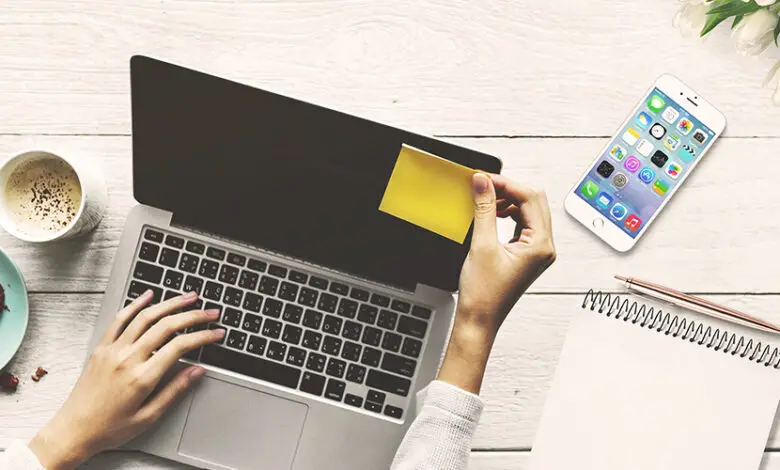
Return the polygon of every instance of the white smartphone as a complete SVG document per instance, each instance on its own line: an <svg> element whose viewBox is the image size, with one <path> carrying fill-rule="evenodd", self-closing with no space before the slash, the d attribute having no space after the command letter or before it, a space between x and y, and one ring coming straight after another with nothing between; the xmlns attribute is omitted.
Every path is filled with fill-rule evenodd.
<svg viewBox="0 0 780 470"><path fill-rule="evenodd" d="M670 75L662 75L652 86L567 196L564 205L568 213L616 250L623 252L630 250L648 229L653 221L725 129L726 122L723 114L678 79Z"/></svg>

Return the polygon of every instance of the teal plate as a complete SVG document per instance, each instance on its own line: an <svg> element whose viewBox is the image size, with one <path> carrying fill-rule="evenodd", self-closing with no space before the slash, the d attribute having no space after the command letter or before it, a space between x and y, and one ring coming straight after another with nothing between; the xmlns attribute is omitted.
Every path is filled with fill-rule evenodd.
<svg viewBox="0 0 780 470"><path fill-rule="evenodd" d="M9 257L0 248L0 282L5 292L5 302L8 307L7 311L0 312L0 371L8 364L21 345L28 325L29 311L27 292L21 272Z"/></svg>

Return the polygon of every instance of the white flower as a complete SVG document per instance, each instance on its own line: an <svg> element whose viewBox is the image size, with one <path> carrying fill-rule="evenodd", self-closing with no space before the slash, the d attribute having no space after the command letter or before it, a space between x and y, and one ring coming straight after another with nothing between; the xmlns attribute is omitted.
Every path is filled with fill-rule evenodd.
<svg viewBox="0 0 780 470"><path fill-rule="evenodd" d="M739 53L745 55L757 55L764 51L773 41L773 32L775 27L778 22L778 15L767 9L760 9L753 13L744 17L734 29L732 35Z"/></svg>
<svg viewBox="0 0 780 470"><path fill-rule="evenodd" d="M698 36L702 30L707 20L707 11L709 7L706 2L699 0L687 0L687 3L680 8L675 17L673 22L674 26L679 28L683 37Z"/></svg>
<svg viewBox="0 0 780 470"><path fill-rule="evenodd" d="M769 72L766 78L764 83L764 87L775 88L775 90L772 99L774 104L780 106L780 61L778 61Z"/></svg>

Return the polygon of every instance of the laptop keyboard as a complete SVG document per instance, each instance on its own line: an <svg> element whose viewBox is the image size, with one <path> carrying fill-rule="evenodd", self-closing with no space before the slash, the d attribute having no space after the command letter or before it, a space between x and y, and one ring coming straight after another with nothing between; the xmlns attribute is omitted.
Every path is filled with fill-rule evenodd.
<svg viewBox="0 0 780 470"><path fill-rule="evenodd" d="M221 344L209 345L187 354L187 359L220 368L393 418L402 418L424 346L432 310L405 300L336 281L276 262L270 262L155 229L146 228L135 257L125 305L148 289L154 291L154 304L192 290L199 294L199 300L188 309L218 309L221 313L218 322L195 327L199 329L226 328L226 335Z"/></svg>

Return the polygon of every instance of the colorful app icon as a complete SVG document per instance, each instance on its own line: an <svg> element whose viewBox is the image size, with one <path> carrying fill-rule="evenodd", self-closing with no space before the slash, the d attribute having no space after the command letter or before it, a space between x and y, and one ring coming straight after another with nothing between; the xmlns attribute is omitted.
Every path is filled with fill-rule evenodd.
<svg viewBox="0 0 780 470"><path fill-rule="evenodd" d="M632 231L637 231L640 227L642 223L641 219L634 214L629 215L623 225L628 229Z"/></svg>
<svg viewBox="0 0 780 470"><path fill-rule="evenodd" d="M613 146L609 153L612 157L618 161L622 161L626 156L626 149L619 145L614 145L616 146Z"/></svg>
<svg viewBox="0 0 780 470"><path fill-rule="evenodd" d="M640 113L635 120L636 124L640 126L641 128L646 129L648 128L652 121L650 115L644 112L640 112Z"/></svg>
<svg viewBox="0 0 780 470"><path fill-rule="evenodd" d="M628 128L624 134L623 134L622 138L629 146L633 146L638 140L640 135L636 130L632 128Z"/></svg>
<svg viewBox="0 0 780 470"><path fill-rule="evenodd" d="M680 141L679 137L674 134L669 134L664 141L664 144L666 148L673 152L677 150L679 147L681 142Z"/></svg>
<svg viewBox="0 0 780 470"><path fill-rule="evenodd" d="M662 116L668 123L673 124L679 116L680 113L678 111L671 107L667 107L664 111L662 115Z"/></svg>
<svg viewBox="0 0 780 470"><path fill-rule="evenodd" d="M619 203L616 203L610 210L610 215L617 220L622 220L626 215L627 211L626 207Z"/></svg>
<svg viewBox="0 0 780 470"><path fill-rule="evenodd" d="M670 162L668 167L666 169L666 173L669 177L673 179L677 179L681 175L683 170L682 166L678 163L674 162Z"/></svg>
<svg viewBox="0 0 780 470"><path fill-rule="evenodd" d="M606 161L602 161L597 168L597 173L602 176L602 177L607 178L611 175L615 168L613 165Z"/></svg>
<svg viewBox="0 0 780 470"><path fill-rule="evenodd" d="M641 167L641 161L635 157L633 156L629 156L626 160L624 164L624 166L629 172L634 173Z"/></svg>
<svg viewBox="0 0 780 470"><path fill-rule="evenodd" d="M657 179L653 185L652 188L656 193L662 196L664 196L668 190L669 188L668 183L665 182L660 179Z"/></svg>
<svg viewBox="0 0 780 470"><path fill-rule="evenodd" d="M651 162L660 168L663 168L664 166L667 162L669 158L667 155L662 152L663 151L657 150L651 158Z"/></svg>
<svg viewBox="0 0 780 470"><path fill-rule="evenodd" d="M658 95L653 95L650 99L647 104L648 108L654 113L657 113L662 110L665 105L665 101Z"/></svg>
<svg viewBox="0 0 780 470"><path fill-rule="evenodd" d="M583 195L589 199L593 198L598 194L599 186L595 182L588 180L583 183L580 189L580 191Z"/></svg>
<svg viewBox="0 0 780 470"><path fill-rule="evenodd" d="M628 177L624 174L619 172L614 175L612 179L612 183L617 189L621 189L627 185L628 183Z"/></svg>
<svg viewBox="0 0 780 470"><path fill-rule="evenodd" d="M650 184L652 182L656 175L654 171L648 167L645 167L639 172L638 177L640 181L646 184Z"/></svg>
<svg viewBox="0 0 780 470"><path fill-rule="evenodd" d="M683 162L687 163L691 163L696 157L696 152L693 146L687 144L683 144L680 148L678 154Z"/></svg>
<svg viewBox="0 0 780 470"><path fill-rule="evenodd" d="M701 129L697 129L694 133L692 137L693 142L697 144L698 146L702 146L707 140L708 139L708 135L703 131Z"/></svg>
<svg viewBox="0 0 780 470"><path fill-rule="evenodd" d="M596 201L598 206L605 210L609 208L609 207L612 203L613 199L610 195L604 192L602 192L598 197L597 201Z"/></svg>
<svg viewBox="0 0 780 470"><path fill-rule="evenodd" d="M659 123L655 123L650 130L650 135L655 138L655 139L660 140L663 138L666 133L666 128L665 128Z"/></svg>
<svg viewBox="0 0 780 470"><path fill-rule="evenodd" d="M646 157L653 151L654 147L650 142L644 139L642 139L639 143L637 147L637 152Z"/></svg>
<svg viewBox="0 0 780 470"><path fill-rule="evenodd" d="M693 124L691 120L686 118L683 118L678 122L676 127L678 131L684 135L688 135L692 130L693 128Z"/></svg>

